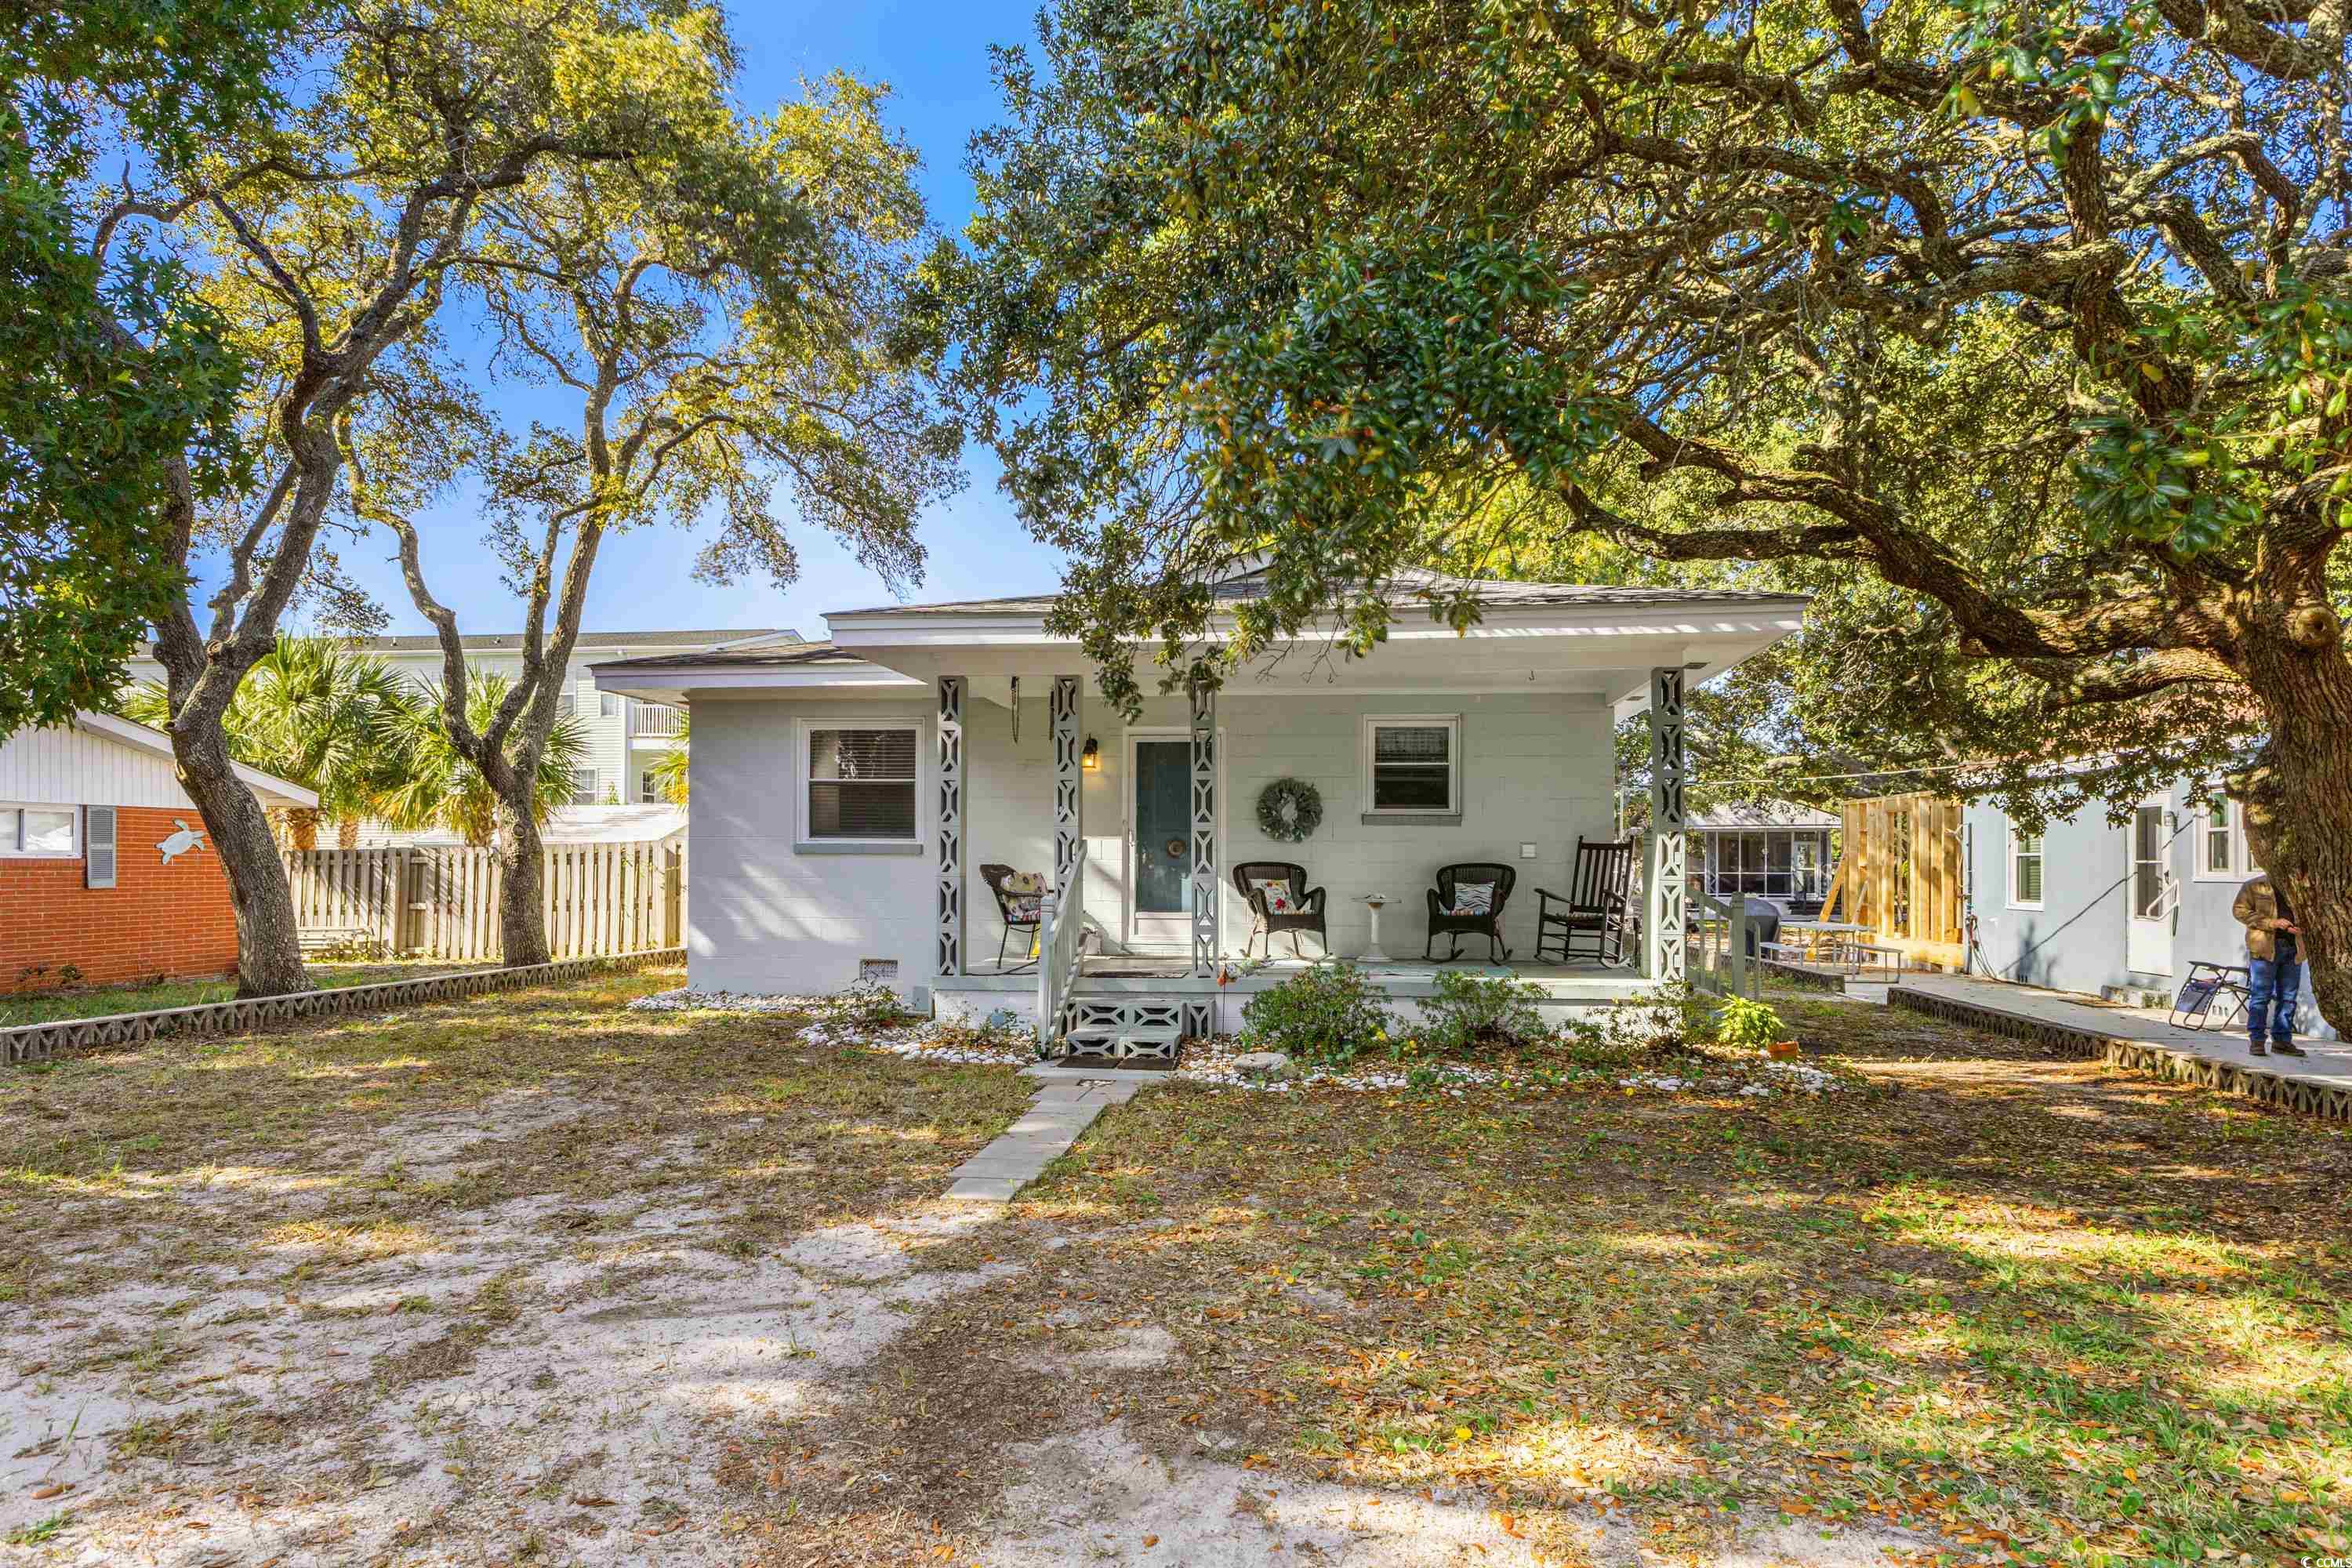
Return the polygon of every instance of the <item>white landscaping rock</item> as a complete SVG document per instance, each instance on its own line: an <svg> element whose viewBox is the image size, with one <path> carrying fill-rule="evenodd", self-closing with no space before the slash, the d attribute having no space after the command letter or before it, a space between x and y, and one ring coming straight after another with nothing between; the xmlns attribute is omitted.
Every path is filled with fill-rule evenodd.
<svg viewBox="0 0 2352 1568"><path fill-rule="evenodd" d="M1244 1054L1234 1058L1233 1064L1234 1070L1245 1078L1259 1079L1280 1079L1290 1076L1293 1063L1286 1053L1278 1051L1257 1051Z"/></svg>

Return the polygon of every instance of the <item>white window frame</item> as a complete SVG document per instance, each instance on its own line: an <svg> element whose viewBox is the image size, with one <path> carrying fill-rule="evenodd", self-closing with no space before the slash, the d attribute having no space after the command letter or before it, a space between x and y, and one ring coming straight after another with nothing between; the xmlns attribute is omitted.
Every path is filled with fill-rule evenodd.
<svg viewBox="0 0 2352 1568"><path fill-rule="evenodd" d="M932 840L934 784L933 733L929 721L902 714L845 713L796 719L794 742L794 833L796 852L803 854L917 854L924 852ZM818 838L813 836L810 805L812 734L820 730L905 730L915 739L914 829L911 838ZM970 823L971 775L966 766L966 823Z"/></svg>
<svg viewBox="0 0 2352 1568"><path fill-rule="evenodd" d="M58 861L79 860L83 856L86 832L79 806L57 803L0 802L0 858ZM29 850L23 847L23 813L28 811L64 813L71 818L74 843L68 851Z"/></svg>
<svg viewBox="0 0 2352 1568"><path fill-rule="evenodd" d="M581 767L572 769L572 792L567 796L567 803L573 805L600 804L602 781L599 770L593 767ZM588 780L584 801L582 797L581 782L583 775Z"/></svg>
<svg viewBox="0 0 2352 1568"><path fill-rule="evenodd" d="M1365 714L1360 724L1360 744L1361 815L1367 818L1408 820L1463 816L1462 765L1462 717L1460 713L1393 714ZM1447 803L1444 807L1375 807L1374 781L1377 731L1385 727L1422 728L1443 727L1448 731Z"/></svg>
<svg viewBox="0 0 2352 1568"><path fill-rule="evenodd" d="M2245 832L2242 804L2221 795L2199 810L2196 830L2197 841L2192 859L2192 880L2209 882L2242 882L2262 874L2254 865ZM2209 840L2214 826L2212 813L2217 806L2226 814L2230 860L2228 867L2211 868L2208 861Z"/></svg>
<svg viewBox="0 0 2352 1568"><path fill-rule="evenodd" d="M2031 836L2022 835L2013 821L2008 824L2008 908L2034 910L2045 908L2047 884L2046 833ZM2031 853L2041 868L2043 897L2026 901L2019 896L2018 865L2021 854L2020 842L2030 836L2035 847Z"/></svg>

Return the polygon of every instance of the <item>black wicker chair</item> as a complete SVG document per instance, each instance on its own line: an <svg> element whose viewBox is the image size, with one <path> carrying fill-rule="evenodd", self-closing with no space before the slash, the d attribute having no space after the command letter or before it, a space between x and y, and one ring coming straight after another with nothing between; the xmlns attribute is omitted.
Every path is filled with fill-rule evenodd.
<svg viewBox="0 0 2352 1568"><path fill-rule="evenodd" d="M982 864L978 869L994 896L1004 928L1001 936L997 965L998 973L1021 973L1034 966L1036 960L1025 954L1035 943L1042 923L1042 894L1008 892L1004 883L1016 873L1013 868L1002 864ZM1024 961L1009 970L1004 967L1005 950L1013 934L1019 930L1024 938Z"/></svg>
<svg viewBox="0 0 2352 1568"><path fill-rule="evenodd" d="M1442 932L1453 938L1452 951L1443 962L1450 963L1459 959L1459 937L1464 934L1485 934L1490 942L1490 962L1509 959L1511 951L1501 940L1501 924L1506 906L1516 881L1515 868L1499 863L1463 863L1442 868L1436 874L1436 887L1428 890L1428 933L1424 947L1424 959L1431 959L1434 937ZM1493 890L1490 908L1478 913L1454 913L1460 884L1491 883Z"/></svg>
<svg viewBox="0 0 2352 1568"><path fill-rule="evenodd" d="M1276 862L1244 862L1233 868L1232 880L1253 911L1255 925L1244 947L1244 958L1261 935L1265 938L1266 956L1271 957L1271 936L1279 931L1291 933L1294 956L1303 957L1297 933L1309 931L1317 936L1327 958L1329 954L1326 921L1326 889L1307 889L1307 873L1301 865ZM1265 893L1255 883L1278 881L1287 883L1289 910L1273 910Z"/></svg>
<svg viewBox="0 0 2352 1568"><path fill-rule="evenodd" d="M1581 955L1612 967L1627 963L1627 934L1631 924L1630 898L1633 849L1632 841L1584 842L1580 837L1572 872L1570 894L1566 897L1539 888L1538 961L1568 963ZM1587 942L1590 952L1578 952Z"/></svg>

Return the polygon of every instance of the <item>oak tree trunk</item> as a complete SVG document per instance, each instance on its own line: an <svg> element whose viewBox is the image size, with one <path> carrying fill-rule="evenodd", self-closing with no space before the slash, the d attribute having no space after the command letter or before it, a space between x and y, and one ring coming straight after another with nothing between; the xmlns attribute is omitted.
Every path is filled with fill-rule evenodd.
<svg viewBox="0 0 2352 1568"><path fill-rule="evenodd" d="M268 817L253 793L235 773L223 731L216 723L188 731L174 727L171 731L179 781L204 817L211 849L218 855L229 885L238 935L238 996L248 997L282 994L310 989L299 946L289 880Z"/></svg>
<svg viewBox="0 0 2352 1568"><path fill-rule="evenodd" d="M2352 664L2347 664L2333 616L2309 611L2291 623L2296 635L2249 637L2241 648L2252 694L2264 711L2268 737L2246 768L2230 777L2230 792L2243 804L2248 837L2257 862L2288 896L2310 979L2309 992L2322 1016L2340 1029L2352 1027Z"/></svg>
<svg viewBox="0 0 2352 1568"><path fill-rule="evenodd" d="M499 792L495 807L496 850L501 868L502 883L499 912L503 963L509 966L544 963L551 961L544 907L544 860L540 835L531 812L530 776L517 770L509 785L520 800L510 798L507 791Z"/></svg>

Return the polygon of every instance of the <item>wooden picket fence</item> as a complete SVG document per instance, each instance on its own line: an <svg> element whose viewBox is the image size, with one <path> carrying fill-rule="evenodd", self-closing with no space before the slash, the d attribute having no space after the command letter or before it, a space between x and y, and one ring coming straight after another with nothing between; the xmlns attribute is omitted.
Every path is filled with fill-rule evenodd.
<svg viewBox="0 0 2352 1568"><path fill-rule="evenodd" d="M400 847L285 852L299 930L322 944L365 946L391 954L461 961L491 961L502 956L499 916L502 869L488 848ZM628 843L551 846L543 849L543 910L553 960L611 956L673 947L683 942L686 871L683 849L654 840Z"/></svg>

